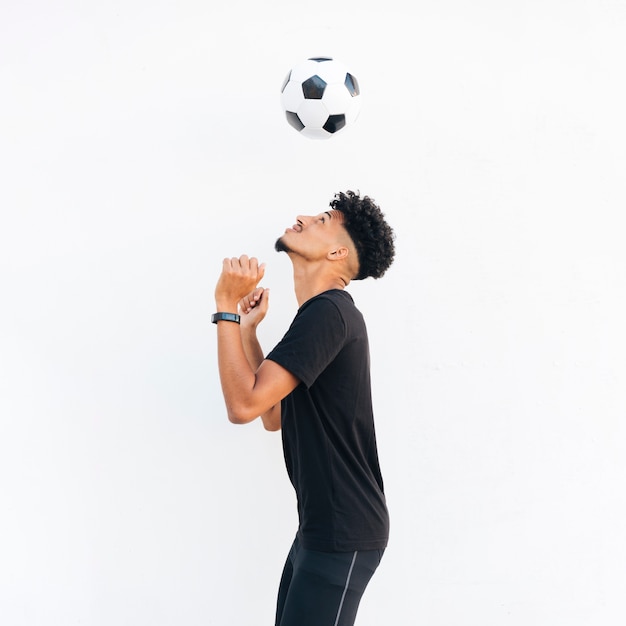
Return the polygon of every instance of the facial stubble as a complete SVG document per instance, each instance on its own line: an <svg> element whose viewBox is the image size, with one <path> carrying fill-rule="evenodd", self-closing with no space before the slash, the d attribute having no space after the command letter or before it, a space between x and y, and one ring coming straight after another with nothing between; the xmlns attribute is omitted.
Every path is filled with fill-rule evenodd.
<svg viewBox="0 0 626 626"><path fill-rule="evenodd" d="M281 237L276 240L275 245L275 250L278 252L284 252L288 253L292 251L291 250L287 244L285 242L283 237Z"/></svg>

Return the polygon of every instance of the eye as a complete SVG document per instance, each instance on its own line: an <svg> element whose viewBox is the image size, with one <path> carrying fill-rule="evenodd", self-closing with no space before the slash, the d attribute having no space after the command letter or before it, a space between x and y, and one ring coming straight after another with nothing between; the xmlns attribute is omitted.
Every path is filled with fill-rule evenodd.
<svg viewBox="0 0 626 626"><path fill-rule="evenodd" d="M322 216L321 218L320 216L320 220L322 223L323 225L325 222L325 217Z"/></svg>

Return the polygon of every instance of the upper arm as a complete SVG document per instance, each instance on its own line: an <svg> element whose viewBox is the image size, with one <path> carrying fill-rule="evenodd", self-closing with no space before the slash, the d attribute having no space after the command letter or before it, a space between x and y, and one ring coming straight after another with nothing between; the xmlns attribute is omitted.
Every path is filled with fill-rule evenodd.
<svg viewBox="0 0 626 626"><path fill-rule="evenodd" d="M327 298L319 297L303 307L298 313L288 331L280 342L268 355L267 360L274 361L290 372L294 378L309 388L317 378L336 357L347 340L348 332L344 317L336 304Z"/></svg>
<svg viewBox="0 0 626 626"><path fill-rule="evenodd" d="M231 421L243 423L250 421L266 413L276 405L300 384L300 380L288 370L272 360L265 359L255 373L255 381L253 389L246 399L232 412Z"/></svg>

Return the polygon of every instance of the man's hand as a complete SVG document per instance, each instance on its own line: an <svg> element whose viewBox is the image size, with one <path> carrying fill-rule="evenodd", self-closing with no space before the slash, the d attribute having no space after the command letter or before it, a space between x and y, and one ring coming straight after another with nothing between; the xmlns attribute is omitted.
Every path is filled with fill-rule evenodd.
<svg viewBox="0 0 626 626"><path fill-rule="evenodd" d="M258 287L242 298L239 302L239 311L241 315L241 327L247 329L255 329L264 318L267 312L269 304L269 289Z"/></svg>
<svg viewBox="0 0 626 626"><path fill-rule="evenodd" d="M218 310L228 312L237 312L238 303L253 291L258 283L264 277L265 264L260 265L255 257L249 258L246 254L236 258L226 258L223 262L222 272L218 280L215 291L215 297Z"/></svg>

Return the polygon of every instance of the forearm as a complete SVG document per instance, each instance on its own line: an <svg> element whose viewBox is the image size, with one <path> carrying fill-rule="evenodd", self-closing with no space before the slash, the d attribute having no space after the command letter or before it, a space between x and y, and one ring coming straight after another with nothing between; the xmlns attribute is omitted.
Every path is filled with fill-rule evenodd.
<svg viewBox="0 0 626 626"><path fill-rule="evenodd" d="M248 423L260 416L266 430L275 431L280 429L281 421L281 400L265 403L264 399L259 399L256 389L257 377L256 373L264 359L262 351L255 332L249 333L248 329L242 328L237 324L225 320L217 323L218 345L218 366L222 390L229 420L237 424Z"/></svg>
<svg viewBox="0 0 626 626"><path fill-rule="evenodd" d="M241 333L242 343L245 355L251 368L256 371L264 359L264 355L256 334L256 330L257 329L241 325Z"/></svg>
<svg viewBox="0 0 626 626"><path fill-rule="evenodd" d="M256 378L255 371L248 360L243 344L239 326L233 322L221 321L217 324L217 334L218 366L221 385L229 420L235 423L246 423L258 416L250 417L248 410L249 398L254 388Z"/></svg>
<svg viewBox="0 0 626 626"><path fill-rule="evenodd" d="M256 333L256 329L242 325L241 330L242 343L245 355L253 371L257 371L264 359L264 355ZM273 431L279 430L281 425L281 403L279 402L260 416L266 430Z"/></svg>

